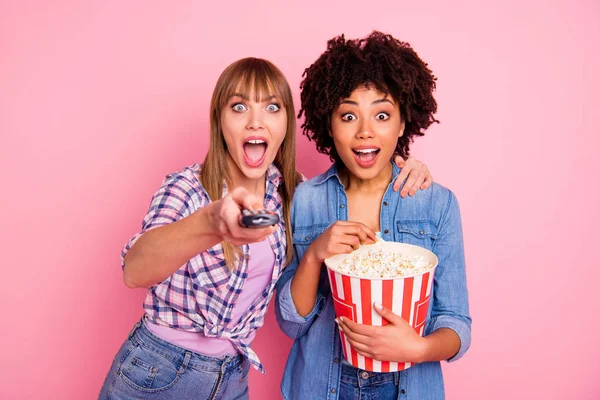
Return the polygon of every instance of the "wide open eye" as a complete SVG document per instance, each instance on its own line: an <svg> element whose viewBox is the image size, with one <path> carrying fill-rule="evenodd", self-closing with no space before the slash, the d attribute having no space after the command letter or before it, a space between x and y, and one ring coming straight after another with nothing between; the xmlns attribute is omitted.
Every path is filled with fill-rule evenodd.
<svg viewBox="0 0 600 400"><path fill-rule="evenodd" d="M272 112L276 112L280 110L281 108L279 104L275 103L270 103L266 108L267 111Z"/></svg>
<svg viewBox="0 0 600 400"><path fill-rule="evenodd" d="M239 112L243 112L248 110L246 106L242 103L236 103L231 107L233 111Z"/></svg>
<svg viewBox="0 0 600 400"><path fill-rule="evenodd" d="M376 117L377 120L384 121L390 118L389 114L385 112L381 112L377 114Z"/></svg>

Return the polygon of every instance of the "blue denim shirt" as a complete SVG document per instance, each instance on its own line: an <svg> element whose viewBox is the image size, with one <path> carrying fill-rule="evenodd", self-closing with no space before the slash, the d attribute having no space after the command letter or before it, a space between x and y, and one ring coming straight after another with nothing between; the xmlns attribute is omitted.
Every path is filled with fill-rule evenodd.
<svg viewBox="0 0 600 400"><path fill-rule="evenodd" d="M334 321L335 316L329 283L323 266L316 301L312 311L305 318L298 314L292 299L290 289L291 279L298 267L299 262L312 242L336 221L348 219L348 205L345 190L337 173L337 169L334 164L327 172L299 185L295 194L291 213L293 233L294 259L284 272L277 285L276 304L275 309L278 322L282 330L295 341L289 355L281 386L283 397L288 400L297 399L338 399L343 354L338 330ZM450 328L458 334L461 342L460 351L448 361L456 361L469 349L471 338L471 319L469 315L462 230L457 200L451 191L435 183L430 188L416 193L413 197L401 198L398 193L393 191L391 182L384 195L381 207L380 230L384 240L408 243L421 246L434 252L440 260L433 279L434 283L425 336L440 328ZM444 389L440 362L428 362L415 365L399 373L400 399L444 399ZM394 164L392 183L400 171Z"/></svg>

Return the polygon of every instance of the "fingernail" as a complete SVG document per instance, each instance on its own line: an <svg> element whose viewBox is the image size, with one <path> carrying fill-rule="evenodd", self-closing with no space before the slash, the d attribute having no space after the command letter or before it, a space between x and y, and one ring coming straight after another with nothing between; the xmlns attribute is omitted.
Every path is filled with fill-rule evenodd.
<svg viewBox="0 0 600 400"><path fill-rule="evenodd" d="M339 319L341 322L345 322L344 321L343 317L339 317Z"/></svg>
<svg viewBox="0 0 600 400"><path fill-rule="evenodd" d="M335 321L337 325L338 324L339 326L339 321L336 317Z"/></svg>
<svg viewBox="0 0 600 400"><path fill-rule="evenodd" d="M375 308L380 309L382 309L382 305L380 303L376 302L374 304Z"/></svg>

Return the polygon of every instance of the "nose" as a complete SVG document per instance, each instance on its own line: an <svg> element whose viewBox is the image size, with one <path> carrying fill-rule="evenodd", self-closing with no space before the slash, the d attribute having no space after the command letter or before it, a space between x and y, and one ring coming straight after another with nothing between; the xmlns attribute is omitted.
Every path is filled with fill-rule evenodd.
<svg viewBox="0 0 600 400"><path fill-rule="evenodd" d="M375 134L370 121L367 119L362 119L358 127L358 132L357 130L356 137L359 139L368 139L372 138L376 135Z"/></svg>
<svg viewBox="0 0 600 400"><path fill-rule="evenodd" d="M248 120L246 128L249 130L256 130L263 129L264 125L263 116L261 112L256 110L251 110L248 114Z"/></svg>

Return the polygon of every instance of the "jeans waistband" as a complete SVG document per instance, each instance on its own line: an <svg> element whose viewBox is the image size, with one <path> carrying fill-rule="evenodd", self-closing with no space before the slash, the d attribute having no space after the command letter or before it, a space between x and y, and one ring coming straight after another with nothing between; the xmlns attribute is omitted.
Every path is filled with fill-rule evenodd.
<svg viewBox="0 0 600 400"><path fill-rule="evenodd" d="M390 372L384 373L367 371L355 367L349 364L342 364L341 379L342 382L358 387L365 387L390 382L394 382L397 386L399 383L399 372Z"/></svg>
<svg viewBox="0 0 600 400"><path fill-rule="evenodd" d="M179 363L183 362L192 368L202 370L209 372L227 372L238 367L244 362L245 357L239 353L235 355L227 356L220 358L212 357L182 348L157 337L145 327L143 321L138 321L129 334L128 339L165 357Z"/></svg>

